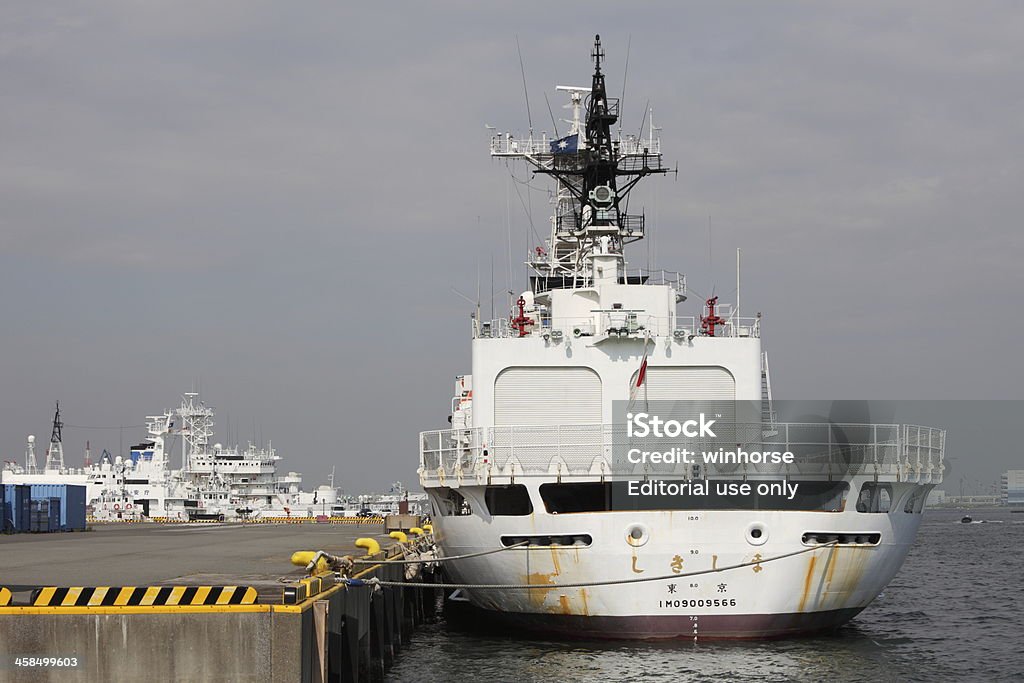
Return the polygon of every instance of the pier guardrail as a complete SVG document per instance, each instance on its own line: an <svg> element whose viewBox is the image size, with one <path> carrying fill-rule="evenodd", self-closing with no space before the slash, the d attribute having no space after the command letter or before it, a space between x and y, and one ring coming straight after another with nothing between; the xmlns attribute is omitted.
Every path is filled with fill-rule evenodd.
<svg viewBox="0 0 1024 683"><path fill-rule="evenodd" d="M904 481L931 483L941 482L946 431L930 427L905 424L765 423L732 423L726 428L734 431L713 442L689 438L685 444L693 450L716 449L729 442L747 452L788 451L794 453L794 463L766 465L704 464L686 470L685 479L744 475L833 476L872 474ZM424 485L456 485L466 479L484 483L495 477L544 476L564 476L633 478L664 473L649 466L627 464L620 455L644 440L628 438L625 425L599 424L560 424L487 427L430 431L420 433L420 477ZM651 450L662 450L666 444L649 439L646 443Z"/></svg>

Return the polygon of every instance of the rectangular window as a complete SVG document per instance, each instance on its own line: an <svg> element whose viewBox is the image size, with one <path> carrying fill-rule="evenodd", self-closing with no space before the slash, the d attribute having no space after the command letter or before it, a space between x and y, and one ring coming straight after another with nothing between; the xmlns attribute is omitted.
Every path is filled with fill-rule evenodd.
<svg viewBox="0 0 1024 683"><path fill-rule="evenodd" d="M493 516L524 516L533 513L533 508L528 491L524 485L509 485L507 486L488 486L485 491L485 502L489 512Z"/></svg>
<svg viewBox="0 0 1024 683"><path fill-rule="evenodd" d="M791 497L768 494L762 496L754 492L749 494L721 495L711 492L721 485L746 483L755 488L759 482L752 479L746 482L710 479L708 483L710 489L708 495L674 494L684 482L668 481L661 482L668 493L653 495L631 495L628 481L584 483L554 483L540 485L540 493L546 509L551 514L587 512L644 510L777 510L841 512L849 489L848 482L812 481L790 482L799 485Z"/></svg>
<svg viewBox="0 0 1024 683"><path fill-rule="evenodd" d="M591 483L542 484L539 489L546 511L552 514L608 511L612 510L611 503L611 483L606 483L595 482Z"/></svg>

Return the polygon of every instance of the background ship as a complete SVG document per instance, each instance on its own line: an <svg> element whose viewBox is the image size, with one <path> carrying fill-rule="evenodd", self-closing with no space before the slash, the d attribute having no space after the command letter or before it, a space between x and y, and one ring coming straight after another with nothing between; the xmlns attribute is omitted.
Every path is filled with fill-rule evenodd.
<svg viewBox="0 0 1024 683"><path fill-rule="evenodd" d="M526 160L536 173L554 177L557 189L550 239L527 262L535 272L506 319L472 321L472 372L456 380L450 429L420 434L420 480L429 495L438 545L445 555L472 555L446 565L463 599L507 624L578 637L629 638L765 637L799 633L844 624L871 602L898 571L916 535L927 492L941 480L945 433L934 428L887 424L782 423L776 418L761 336L762 316L740 316L738 272L735 305L708 298L700 318L680 315L677 309L688 293L683 275L627 268L623 247L644 237L645 216L628 212L629 191L645 176L667 172L652 124L647 136L616 136L619 101L606 95L599 38L592 54L595 66L591 87L558 86L569 94L574 115L565 137L496 135L491 142L492 157ZM713 412L724 431L723 441L746 451L792 451L800 456L794 465L701 464L670 472L674 484L798 483L801 491L790 498L749 497L630 501L622 493L627 482L657 479L657 472L621 461L626 410L639 403Z"/></svg>
<svg viewBox="0 0 1024 683"><path fill-rule="evenodd" d="M43 467L36 467L35 438L29 435L24 464L6 462L1 475L3 483L25 483L76 484L85 486L92 513L97 520L157 518L167 520L226 519L258 519L268 517L293 517L340 516L357 512L361 503L340 496L331 475L329 483L306 492L301 489L302 475L293 470L281 475L277 469L282 458L269 441L265 448L250 443L243 449L212 443L215 413L196 393L185 393L177 409L146 418L147 439L131 447L129 457L114 456L105 451L98 461L79 468L65 467L62 439L63 426L58 405ZM180 439L180 466L176 468L171 448Z"/></svg>

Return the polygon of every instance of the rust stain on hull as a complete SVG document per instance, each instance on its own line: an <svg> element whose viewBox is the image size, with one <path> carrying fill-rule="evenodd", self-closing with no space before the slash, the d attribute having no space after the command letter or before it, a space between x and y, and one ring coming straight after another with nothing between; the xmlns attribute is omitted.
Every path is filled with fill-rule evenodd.
<svg viewBox="0 0 1024 683"><path fill-rule="evenodd" d="M804 612L807 601L810 594L811 585L817 558L813 555L809 558L808 567L805 573L802 592L798 607L798 612Z"/></svg>
<svg viewBox="0 0 1024 683"><path fill-rule="evenodd" d="M826 582L827 588L830 588L835 571L836 565L838 564L837 557L840 549L836 547L832 547L828 558L828 562L826 570Z"/></svg>
<svg viewBox="0 0 1024 683"><path fill-rule="evenodd" d="M810 557L804 578L803 589L798 606L798 612L805 612L809 609L820 610L842 609L848 606L852 597L860 587L870 555L870 549L854 547L832 547L821 564L817 555Z"/></svg>
<svg viewBox="0 0 1024 683"><path fill-rule="evenodd" d="M554 569L553 573L556 577L561 574L561 570L559 556L559 551L556 547L551 547L551 555L553 567Z"/></svg>
<svg viewBox="0 0 1024 683"><path fill-rule="evenodd" d="M536 590L532 588L527 590L528 596L531 604L536 607L543 607L548 594L554 587L554 574L538 572L525 575L523 583L537 586Z"/></svg>
<svg viewBox="0 0 1024 683"><path fill-rule="evenodd" d="M833 569L827 592L824 592L819 600L819 607L827 605L833 608L847 606L854 593L859 589L872 551L867 548L852 547L843 549L842 555L843 561L839 562L837 557L836 565L841 565Z"/></svg>
<svg viewBox="0 0 1024 683"><path fill-rule="evenodd" d="M563 594L559 596L559 604L562 614L572 614L571 609L569 601L567 596Z"/></svg>

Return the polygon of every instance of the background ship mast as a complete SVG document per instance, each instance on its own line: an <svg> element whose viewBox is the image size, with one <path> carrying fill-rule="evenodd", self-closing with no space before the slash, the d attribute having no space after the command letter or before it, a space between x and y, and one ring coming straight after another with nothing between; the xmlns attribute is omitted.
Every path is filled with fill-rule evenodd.
<svg viewBox="0 0 1024 683"><path fill-rule="evenodd" d="M196 392L188 392L183 395L181 405L178 410L182 423L180 429L182 437L182 469L186 471L191 470L191 455L207 452L210 441L213 437L214 417L214 410L207 407Z"/></svg>
<svg viewBox="0 0 1024 683"><path fill-rule="evenodd" d="M524 159L534 167L534 172L553 176L557 180L556 205L547 251L538 246L527 263L537 275L531 276L531 289L536 293L555 288L587 286L593 283L594 276L592 256L598 253L620 259L624 245L644 238L645 215L628 213L629 193L640 179L648 175L668 173L662 165L659 139L655 138L653 124L646 139L642 135L612 136L612 128L618 120L620 99L608 97L601 65L605 55L598 35L591 55L595 65L591 87L558 86L557 90L569 92L573 114L568 135L553 141L546 138L518 140L509 134L492 137L491 156ZM585 118L581 118L581 108L585 108Z"/></svg>
<svg viewBox="0 0 1024 683"><path fill-rule="evenodd" d="M59 400L56 404L56 410L53 422L50 442L47 451L47 455L44 470L62 470L64 467L64 463L62 441L62 432L63 424L60 414Z"/></svg>
<svg viewBox="0 0 1024 683"><path fill-rule="evenodd" d="M25 459L25 468L27 473L31 474L35 474L37 470L37 465L35 453L35 435L28 435L26 444Z"/></svg>

